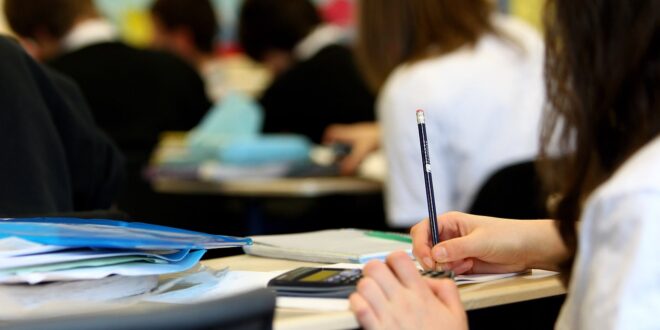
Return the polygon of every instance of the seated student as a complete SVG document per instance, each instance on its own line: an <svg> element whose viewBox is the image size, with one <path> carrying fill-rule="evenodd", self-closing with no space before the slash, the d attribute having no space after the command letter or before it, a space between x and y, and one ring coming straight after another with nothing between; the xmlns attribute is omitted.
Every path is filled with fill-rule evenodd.
<svg viewBox="0 0 660 330"><path fill-rule="evenodd" d="M35 54L56 70L74 79L80 87L91 108L99 126L110 136L127 158L128 180L118 205L131 214L144 207L142 198L150 194L150 188L141 179L141 171L158 139L159 133L168 130L188 130L198 122L210 106L201 80L195 70L179 59L169 54L136 49L118 41L118 33L111 24L99 16L91 0L8 0L3 3L8 23L15 33L33 45Z"/></svg>
<svg viewBox="0 0 660 330"><path fill-rule="evenodd" d="M155 48L168 50L185 60L199 71L205 82L207 95L214 101L218 101L225 92L225 74L222 67L215 57L214 51L220 29L213 6L209 0L156 0L150 8L152 25L154 29L152 44Z"/></svg>
<svg viewBox="0 0 660 330"><path fill-rule="evenodd" d="M351 50L341 44L343 33L338 28L322 24L321 19L314 5L308 0L246 0L241 7L239 29L240 41L247 54L257 61L264 63L274 75L275 79L262 95L260 101L265 111L264 132L286 132L302 134L319 144L326 126L335 123L351 123L374 120L373 97L366 86L356 68Z"/></svg>
<svg viewBox="0 0 660 330"><path fill-rule="evenodd" d="M533 268L561 270L568 281L568 294L556 325L556 329L660 329L660 261L660 170L660 47L660 2L653 0L626 1L596 0L590 1L554 0L546 14L548 51L546 65L549 105L544 124L542 158L547 160L552 140L559 138L563 154L569 156L554 167L544 167L551 190L559 193L561 197L555 210L556 221L512 221L454 213L444 214L437 219L441 234L441 243L433 247L430 243L428 219L413 227L414 253L426 269L440 266L461 273L492 273L518 271ZM423 280L408 257L398 253L389 257L388 264L372 263L365 268L365 278L358 285L358 293L351 297L351 307L365 329L415 328L465 329L468 325L456 286L452 281ZM401 306L414 313L402 313Z"/></svg>
<svg viewBox="0 0 660 330"><path fill-rule="evenodd" d="M0 36L0 74L3 78L0 83L0 164L0 217L10 217L34 215L47 215L65 212L109 209L116 195L123 171L123 161L119 152L96 126L85 102L75 84L65 78L38 65L13 41Z"/></svg>
<svg viewBox="0 0 660 330"><path fill-rule="evenodd" d="M359 154L350 156L345 171L352 171L363 156L378 146L377 138L380 134L388 169L386 179L386 210L389 224L394 227L408 227L425 214L426 206L423 176L419 175L421 159L415 113L417 109L425 109L430 148L430 155L438 210L467 210L480 187L489 176L502 167L524 160L535 159L538 130L543 102L542 67L543 43L535 31L518 20L495 14L492 1L484 0L396 0L392 1L364 0L360 4L358 53L367 78L373 88L379 91L377 109L380 127L363 123L357 127L332 127L325 140L350 142Z"/></svg>

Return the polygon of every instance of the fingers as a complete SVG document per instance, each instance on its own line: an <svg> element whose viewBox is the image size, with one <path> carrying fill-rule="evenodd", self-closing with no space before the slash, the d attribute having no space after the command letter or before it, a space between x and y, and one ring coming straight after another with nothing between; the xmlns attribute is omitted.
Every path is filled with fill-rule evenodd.
<svg viewBox="0 0 660 330"><path fill-rule="evenodd" d="M379 328L379 323L375 313L365 299L358 293L352 293L349 298L350 307L351 311L355 314L358 321L363 328L368 329L374 329Z"/></svg>
<svg viewBox="0 0 660 330"><path fill-rule="evenodd" d="M475 263L474 259L470 258L448 263L439 263L437 268L443 270L449 270L453 271L457 275L469 273L473 271Z"/></svg>
<svg viewBox="0 0 660 330"><path fill-rule="evenodd" d="M325 144L329 144L334 142L338 140L343 135L342 133L345 129L346 125L334 124L329 126L328 126L325 131L323 137L323 143Z"/></svg>
<svg viewBox="0 0 660 330"><path fill-rule="evenodd" d="M432 258L439 263L449 263L470 258L477 258L485 252L482 241L473 235L468 235L443 241L432 249Z"/></svg>
<svg viewBox="0 0 660 330"><path fill-rule="evenodd" d="M375 280L369 277L365 277L358 282L357 289L357 293L368 303L370 307L374 312L377 318L381 318L387 315L387 306L388 300L383 291Z"/></svg>
<svg viewBox="0 0 660 330"><path fill-rule="evenodd" d="M393 253L388 256L386 262L389 267L403 285L408 288L416 290L420 288L423 283L422 277L421 277L417 268L408 255L404 252L399 251Z"/></svg>
<svg viewBox="0 0 660 330"><path fill-rule="evenodd" d="M426 279L427 282L435 296L448 308L455 313L463 313L464 309L462 304L457 286L453 280L447 279Z"/></svg>
<svg viewBox="0 0 660 330"><path fill-rule="evenodd" d="M340 166L341 174L344 175L354 175L357 171L358 168L362 162L363 158L362 156L354 154L354 152L347 156L342 159Z"/></svg>
<svg viewBox="0 0 660 330"><path fill-rule="evenodd" d="M373 279L380 287L388 298L393 298L401 287L401 284L397 278L387 265L379 261L371 261L364 267L363 272L364 276Z"/></svg>
<svg viewBox="0 0 660 330"><path fill-rule="evenodd" d="M428 219L426 219L411 228L411 235L413 242L413 253L416 259L422 266L426 270L435 269L435 262L432 256L430 233L429 228Z"/></svg>

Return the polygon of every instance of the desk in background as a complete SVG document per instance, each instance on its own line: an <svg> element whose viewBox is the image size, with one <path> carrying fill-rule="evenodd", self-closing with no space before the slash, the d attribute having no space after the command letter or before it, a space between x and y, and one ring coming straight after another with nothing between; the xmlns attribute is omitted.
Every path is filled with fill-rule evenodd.
<svg viewBox="0 0 660 330"><path fill-rule="evenodd" d="M300 197L307 198L331 195L365 194L382 192L382 184L377 181L354 177L310 177L300 178L246 179L239 178L220 182L182 179L162 177L154 177L151 182L154 190L160 193L179 194L211 194L248 197ZM185 132L167 132L162 135L157 148L153 154L151 164L159 164L163 158L174 158L178 155L183 155L185 151Z"/></svg>
<svg viewBox="0 0 660 330"><path fill-rule="evenodd" d="M464 307L469 311L561 295L565 294L565 290L560 281L558 275L535 279L531 279L520 277L508 278L486 283L464 285L459 288ZM357 328L359 325L351 312L324 312L284 309L277 308L273 328L282 330L299 329L312 329L316 330L333 329L344 329ZM245 255L202 261L205 265L214 268L222 268L229 266L231 270L256 271L270 271L291 269L306 266L319 266L323 264L264 258Z"/></svg>
<svg viewBox="0 0 660 330"><path fill-rule="evenodd" d="M154 191L171 197L194 198L198 196L205 198L233 199L238 201L245 210L240 216L240 222L245 224L245 232L231 233L237 235L251 235L324 229L338 226L361 227L375 229L384 229L384 213L382 203L382 183L372 180L353 177L314 177L258 179L239 178L225 181L207 181L160 176L152 176L150 180ZM167 132L162 135L158 146L152 156L151 164L160 164L165 159L170 159L184 156L186 152L185 141L185 132ZM281 210L287 207L300 213L291 212L269 213L272 209ZM348 218L359 220L348 223ZM347 223L336 222L345 219Z"/></svg>

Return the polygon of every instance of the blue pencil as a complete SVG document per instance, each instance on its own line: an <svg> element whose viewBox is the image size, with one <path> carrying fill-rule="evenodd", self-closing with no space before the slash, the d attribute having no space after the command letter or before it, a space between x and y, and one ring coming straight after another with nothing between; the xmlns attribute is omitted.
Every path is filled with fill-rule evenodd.
<svg viewBox="0 0 660 330"><path fill-rule="evenodd" d="M425 184L427 204L429 217L429 221L433 246L437 245L440 242L438 226L433 185L430 159L429 152L428 140L426 131L424 110L416 110L416 115L418 127L420 142L423 169Z"/></svg>

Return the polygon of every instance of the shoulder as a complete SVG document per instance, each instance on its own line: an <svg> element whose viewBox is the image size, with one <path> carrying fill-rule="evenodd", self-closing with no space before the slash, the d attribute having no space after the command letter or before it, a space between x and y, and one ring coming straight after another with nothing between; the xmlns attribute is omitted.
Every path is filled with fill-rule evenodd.
<svg viewBox="0 0 660 330"><path fill-rule="evenodd" d="M28 56L18 43L18 42L12 39L5 37L0 36L0 54L2 58L0 62L0 67L7 70L3 72L11 72L16 71L17 67L16 68L17 63L27 63Z"/></svg>
<svg viewBox="0 0 660 330"><path fill-rule="evenodd" d="M540 34L537 30L520 19L512 16L497 14L493 18L493 22L496 28L506 36L512 38L528 51L538 51L544 48L543 40Z"/></svg>
<svg viewBox="0 0 660 330"><path fill-rule="evenodd" d="M318 53L311 57L310 61L328 60L337 59L352 59L353 55L352 51L347 47L343 45L339 44L331 44L319 50Z"/></svg>
<svg viewBox="0 0 660 330"><path fill-rule="evenodd" d="M627 232L636 226L640 228L651 225L660 231L660 222L657 221L660 216L660 170L660 136L649 143L632 156L604 183L596 189L586 201L582 218L584 229L591 228L597 232L608 231L614 228L627 228L622 232Z"/></svg>
<svg viewBox="0 0 660 330"><path fill-rule="evenodd" d="M331 76L343 76L357 74L357 67L355 63L352 51L345 46L337 44L331 44L321 49L311 57L296 64L288 73L291 76L322 75Z"/></svg>
<svg viewBox="0 0 660 330"><path fill-rule="evenodd" d="M653 140L645 145L620 166L618 170L603 184L595 190L590 199L593 200L600 200L616 198L637 193L653 192L660 196L660 164L660 135ZM660 199L657 203L660 204Z"/></svg>
<svg viewBox="0 0 660 330"><path fill-rule="evenodd" d="M16 54L20 54L22 51L19 44L13 39L7 37L1 36L0 37L0 52L2 52L3 56L3 57L8 56L15 56Z"/></svg>

